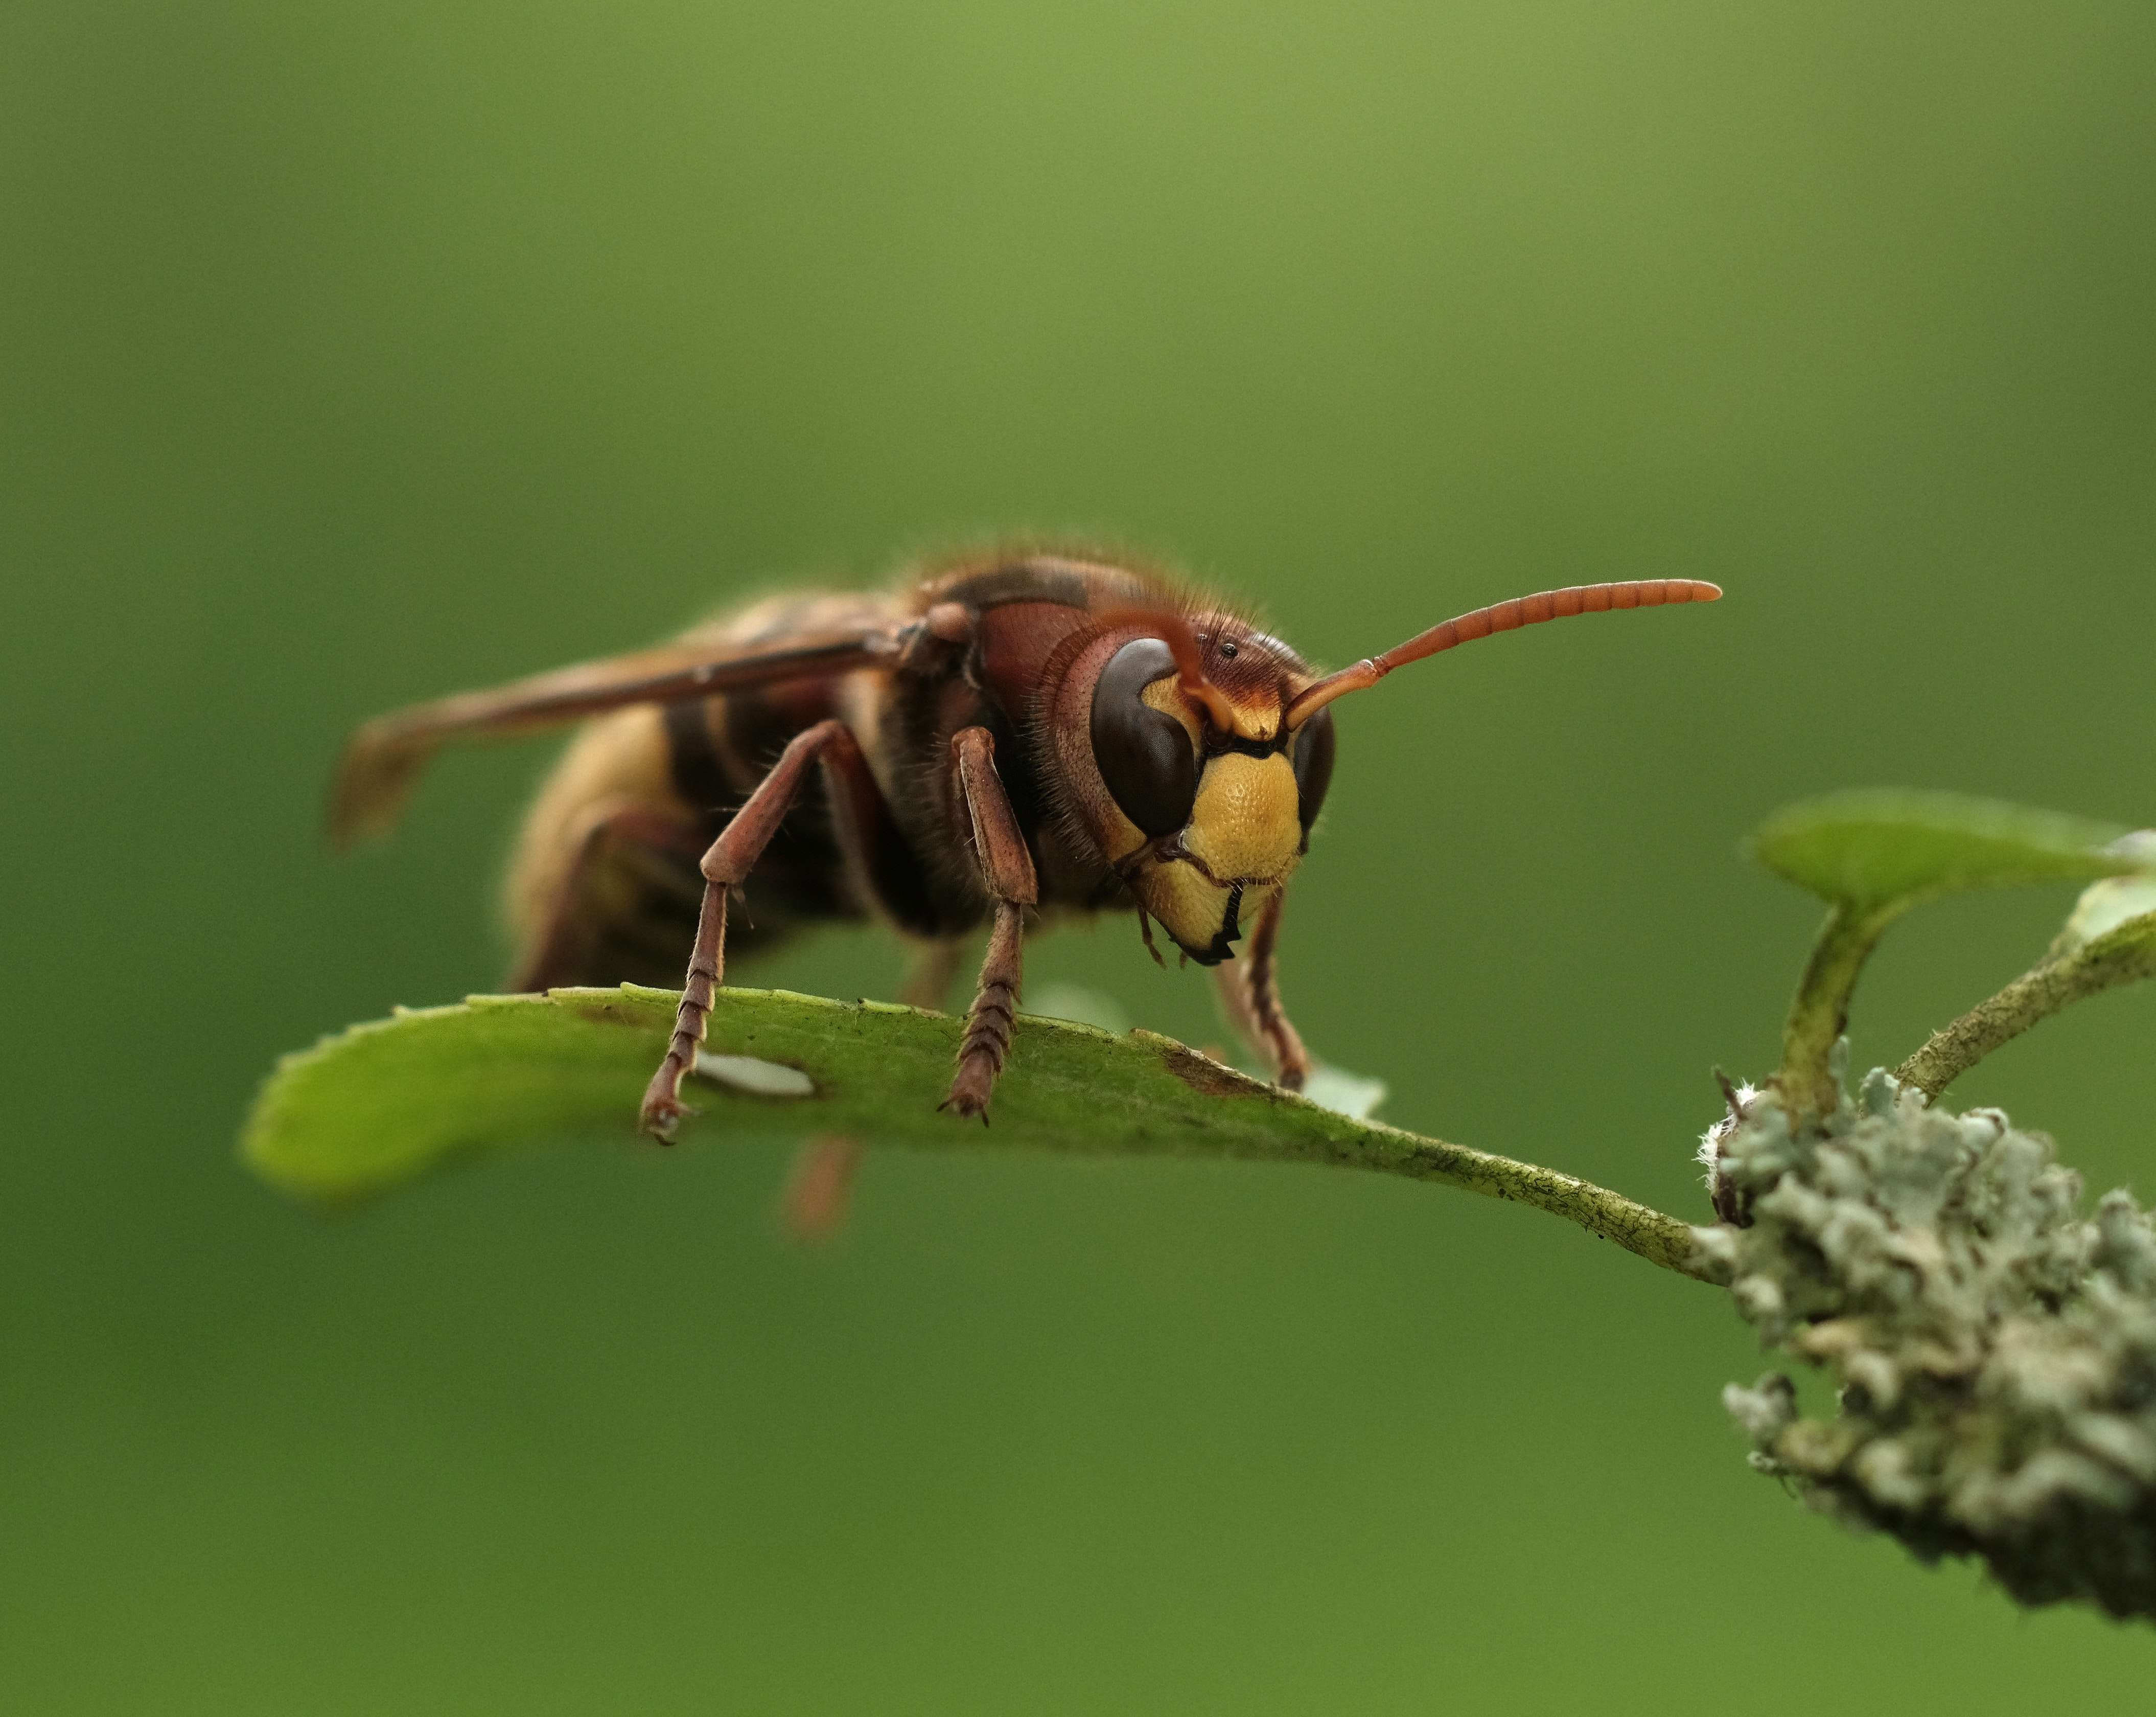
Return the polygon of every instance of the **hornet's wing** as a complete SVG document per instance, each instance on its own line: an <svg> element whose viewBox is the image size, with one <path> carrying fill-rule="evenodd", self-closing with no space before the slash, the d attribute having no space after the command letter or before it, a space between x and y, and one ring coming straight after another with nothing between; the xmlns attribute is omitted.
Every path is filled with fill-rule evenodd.
<svg viewBox="0 0 2156 1717"><path fill-rule="evenodd" d="M393 824L415 773L444 740L460 734L501 735L533 731L632 705L679 702L796 679L819 677L895 662L904 645L906 626L895 624L788 643L785 647L726 651L708 641L674 645L560 669L490 689L462 693L395 711L363 724L347 744L333 789L328 820L329 839L337 847L383 833Z"/></svg>

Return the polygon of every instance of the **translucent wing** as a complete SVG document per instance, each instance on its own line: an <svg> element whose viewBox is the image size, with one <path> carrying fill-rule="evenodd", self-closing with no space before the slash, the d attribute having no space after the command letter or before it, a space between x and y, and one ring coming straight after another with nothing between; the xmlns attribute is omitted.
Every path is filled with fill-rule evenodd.
<svg viewBox="0 0 2156 1717"><path fill-rule="evenodd" d="M465 692L394 711L363 724L347 743L333 789L328 820L329 838L338 847L386 832L393 824L416 772L444 739L460 735L505 735L531 732L636 704L665 704L891 663L902 648L901 627L895 625L790 642L785 647L727 650L707 640L673 645L554 671L487 690Z"/></svg>

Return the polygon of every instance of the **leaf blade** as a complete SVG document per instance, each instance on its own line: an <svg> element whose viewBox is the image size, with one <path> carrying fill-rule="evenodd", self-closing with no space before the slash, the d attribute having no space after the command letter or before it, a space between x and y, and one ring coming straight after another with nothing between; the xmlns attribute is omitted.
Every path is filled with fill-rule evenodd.
<svg viewBox="0 0 2156 1717"><path fill-rule="evenodd" d="M558 990L546 997L480 997L352 1027L283 1061L266 1084L242 1138L242 1156L264 1178L300 1196L334 1204L388 1189L440 1162L538 1138L572 1135L638 1145L634 1101L664 1047L676 997L627 985L619 990ZM1232 1155L1247 1150L1324 1159L1347 1142L1397 1150L1413 1136L1370 1127L1286 1094L1152 1033L1116 1036L1088 1026L1024 1017L1018 1028L1013 1072L999 1087L988 1142L1020 1145L1047 1137L1055 1149ZM726 1134L854 1134L890 1143L944 1146L983 1134L935 1108L948 1077L958 1022L910 1008L732 988L721 991L710 1024L709 1050L800 1068L816 1087L808 1098L761 1097L700 1078L685 1087L684 1098L702 1112L683 1128L684 1140Z"/></svg>
<svg viewBox="0 0 2156 1717"><path fill-rule="evenodd" d="M2133 920L2156 913L2156 830L2136 830L2112 845L2118 851L2135 856L2148 868L2140 873L2105 878L2085 888L2051 950L2054 959L2073 954Z"/></svg>
<svg viewBox="0 0 2156 1717"><path fill-rule="evenodd" d="M1717 1262L1699 1247L1691 1226L1570 1175L1342 1114L1254 1080L1165 1037L1021 1016L989 1129L937 1112L961 1022L914 1009L726 987L711 1016L711 1048L800 1069L817 1087L811 1098L759 1098L700 1080L683 1143L748 1134L853 1137L871 1144L1271 1159L1379 1170L1520 1202L1561 1216L1650 1261L1703 1280L1717 1280ZM242 1159L271 1184L315 1205L341 1206L379 1194L442 1164L545 1139L609 1140L660 1153L635 1132L636 1099L665 1046L677 998L670 992L626 987L472 1000L351 1028L283 1059L265 1082L241 1134Z"/></svg>
<svg viewBox="0 0 2156 1717"><path fill-rule="evenodd" d="M2090 881L2148 868L2148 858L2115 846L2128 832L2122 826L1991 800L1938 793L1877 790L1833 795L1789 806L1770 818L1753 837L1752 851L1769 869L1822 897L1867 913L1958 890L2055 881Z"/></svg>
<svg viewBox="0 0 2156 1717"><path fill-rule="evenodd" d="M2123 827L1997 801L1934 792L1876 789L1836 794L1786 807L1763 824L1749 843L1753 855L1770 869L1830 902L1830 909L1791 1003L1775 1084L1799 1117L1828 1114L1841 1098L1833 1069L1834 1047L1846 1030L1851 1000L1866 961L1892 922L1918 902L1961 890L2056 881L2090 882L2149 869L2152 857Z"/></svg>

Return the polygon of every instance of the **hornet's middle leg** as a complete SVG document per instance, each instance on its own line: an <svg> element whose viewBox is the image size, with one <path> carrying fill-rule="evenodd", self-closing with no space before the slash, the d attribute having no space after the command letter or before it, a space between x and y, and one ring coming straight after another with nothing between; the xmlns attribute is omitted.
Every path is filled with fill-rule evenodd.
<svg viewBox="0 0 2156 1717"><path fill-rule="evenodd" d="M969 1011L953 1078L943 1106L963 1117L980 1116L985 1123L988 1098L1008 1057L1022 978L1022 912L1039 901L1034 863L993 763L993 738L985 727L962 729L952 740L959 804L966 815L983 885L993 906L993 921L978 992Z"/></svg>

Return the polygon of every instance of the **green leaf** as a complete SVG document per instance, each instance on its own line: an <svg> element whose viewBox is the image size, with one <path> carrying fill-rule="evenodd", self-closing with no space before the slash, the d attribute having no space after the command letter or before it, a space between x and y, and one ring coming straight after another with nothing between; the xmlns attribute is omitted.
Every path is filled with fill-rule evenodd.
<svg viewBox="0 0 2156 1717"><path fill-rule="evenodd" d="M2156 875L2143 874L2106 878L2084 890L2051 952L2054 959L2071 955L2137 919L2156 914ZM2114 843L2117 851L2136 857L2152 871L2156 871L2156 830L2138 830Z"/></svg>
<svg viewBox="0 0 2156 1717"><path fill-rule="evenodd" d="M1830 1113L1840 1097L1831 1065L1833 1048L1845 1031L1850 1000L1862 967L1883 933L1901 913L1923 900L1959 890L2061 880L2085 882L2151 868L2151 857L2118 826L1997 802L1934 793L1872 791L1836 795L1789 807L1772 818L1754 836L1753 851L1771 869L1830 902L1831 908L1793 1000L1776 1086L1799 1116Z"/></svg>
<svg viewBox="0 0 2156 1717"><path fill-rule="evenodd" d="M747 1136L848 1136L873 1144L1273 1159L1377 1170L1527 1203L1563 1216L1668 1268L1711 1278L1689 1225L1568 1175L1347 1116L1252 1079L1167 1038L1140 1031L1118 1036L1083 1025L1021 1017L988 1128L939 1113L961 1022L913 1009L727 987L720 991L709 1025L709 1051L762 1064L689 1082L684 1098L702 1110L680 1129L685 1144ZM672 993L629 986L516 997L481 997L352 1028L284 1060L264 1085L242 1138L243 1158L268 1180L314 1203L340 1205L381 1192L443 1162L547 1139L599 1140L663 1155L636 1131L638 1100L666 1044L677 998ZM737 1087L747 1076L766 1083L774 1064L813 1087L808 1096L755 1094Z"/></svg>
<svg viewBox="0 0 2156 1717"><path fill-rule="evenodd" d="M1868 912L1957 890L2058 880L2085 881L2156 866L2156 861L2115 845L2128 834L2124 828L1994 801L1941 794L1870 792L1836 795L1792 806L1775 815L1754 836L1753 851L1771 869L1823 897Z"/></svg>

